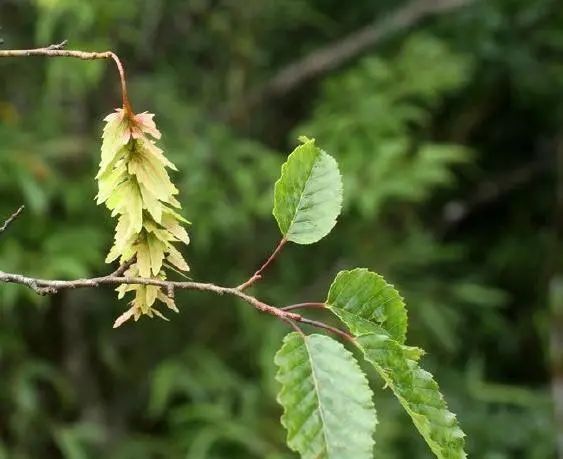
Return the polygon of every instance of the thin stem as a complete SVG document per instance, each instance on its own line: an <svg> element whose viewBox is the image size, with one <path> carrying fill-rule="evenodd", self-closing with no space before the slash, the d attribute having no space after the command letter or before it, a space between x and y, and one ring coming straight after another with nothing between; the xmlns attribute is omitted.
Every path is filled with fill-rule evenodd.
<svg viewBox="0 0 563 459"><path fill-rule="evenodd" d="M315 327L324 329L336 334L351 342L354 342L354 338L353 336L338 328L329 325L319 321L313 320L300 316L299 322L307 324Z"/></svg>
<svg viewBox="0 0 563 459"><path fill-rule="evenodd" d="M249 287L262 278L262 275L265 269L272 263L288 241L284 238L282 238L270 256L258 270L254 273L252 277L242 284L236 287L238 290L242 291Z"/></svg>
<svg viewBox="0 0 563 459"><path fill-rule="evenodd" d="M68 44L66 40L58 44L54 44L47 47L33 49L17 50L0 50L0 58L5 57L29 57L33 56L56 57L66 57L77 58L83 60L89 60L112 59L115 63L120 76L123 108L128 116L133 113L128 96L125 74L124 68L118 56L113 51L97 52L88 52L77 50L67 50L63 48Z"/></svg>
<svg viewBox="0 0 563 459"><path fill-rule="evenodd" d="M289 324L294 330L302 336L305 337L305 333L301 329L295 322L289 319L286 319L285 322Z"/></svg>
<svg viewBox="0 0 563 459"><path fill-rule="evenodd" d="M108 53L115 63L117 67L119 74L121 83L122 99L123 107L126 113L126 115L131 116L133 112L128 96L124 66L122 64L118 56L114 52L109 51Z"/></svg>
<svg viewBox="0 0 563 459"><path fill-rule="evenodd" d="M22 205L6 220L0 228L0 233L4 232L10 225L15 220L16 220L23 211L25 207L26 206Z"/></svg>
<svg viewBox="0 0 563 459"><path fill-rule="evenodd" d="M290 311L300 309L307 309L305 308L314 309L322 309L326 308L326 304L325 303L315 302L307 302L303 303L300 303L287 306L282 308L282 310L286 311Z"/></svg>

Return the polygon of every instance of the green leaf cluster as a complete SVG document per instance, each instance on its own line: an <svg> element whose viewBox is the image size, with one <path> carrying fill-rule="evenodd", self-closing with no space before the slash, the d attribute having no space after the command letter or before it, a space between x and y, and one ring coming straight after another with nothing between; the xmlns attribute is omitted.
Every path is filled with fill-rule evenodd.
<svg viewBox="0 0 563 459"><path fill-rule="evenodd" d="M394 393L433 452L440 458L464 458L464 434L459 427L455 415L449 411L437 384L431 374L419 367L418 361L423 354L423 350L405 345L406 325L406 312L404 303L398 292L380 276L363 269L340 272L331 286L326 303L329 308L346 324L357 339L356 343L363 353L366 360L371 363Z"/></svg>
<svg viewBox="0 0 563 459"><path fill-rule="evenodd" d="M105 118L101 159L97 176L98 184L97 204L104 203L111 212L112 217L118 217L113 245L106 259L107 264L117 260L121 263L133 262L125 272L125 276L166 279L164 268L167 261L174 268L185 273L190 268L175 245L179 242L189 244L189 237L182 224L189 223L176 210L182 208L176 197L178 190L171 181L167 169L177 170L174 164L169 161L151 138L159 139L161 135L154 122L152 114L145 113L134 115L122 108ZM172 310L177 311L174 300L158 286L130 284L117 287L120 299L128 292L134 292L134 297L130 304L131 308L116 320L115 327L132 317L136 320L142 315L165 317L153 306L158 299Z"/></svg>
<svg viewBox="0 0 563 459"><path fill-rule="evenodd" d="M352 354L331 338L317 335L306 335L301 332L288 335L275 359L278 369L277 379L283 385L278 399L284 410L282 421L288 433L287 444L304 458L372 458L372 440L376 424L372 396L364 376ZM424 351L406 345L407 313L404 301L395 288L378 275L363 268L340 272L332 283L325 304L350 330L352 341L393 392L434 454L441 459L465 459L463 433L454 414L450 412L437 384L431 374L421 368L418 362ZM328 234L334 226L341 207L342 186L336 161L308 139L289 156L276 185L274 199L274 214L283 235L287 240L303 244L315 242Z"/></svg>

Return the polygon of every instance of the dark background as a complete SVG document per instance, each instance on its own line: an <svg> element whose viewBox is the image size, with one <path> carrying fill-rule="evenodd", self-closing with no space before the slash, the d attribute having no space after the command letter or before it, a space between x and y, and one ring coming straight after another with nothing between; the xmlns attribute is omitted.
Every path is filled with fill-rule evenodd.
<svg viewBox="0 0 563 459"><path fill-rule="evenodd" d="M563 5L557 0L475 0L456 8L453 0L384 1L290 0L0 0L0 33L6 49L42 46L68 39L70 49L114 50L125 62L134 110L154 112L163 135L162 146L181 171L175 175L193 243L184 251L195 279L236 286L252 273L278 241L279 233L271 215L273 183L286 156L303 133L338 159L345 182L345 207L338 225L322 243L307 247L289 245L254 293L274 305L323 300L338 269L363 266L385 275L406 297L410 317L409 342L427 349L423 364L435 374L466 434L471 458L556 458L556 432L562 433L563 421L553 422L554 405L563 411L563 394L553 400L549 388L563 392L563 348L562 261L563 193L557 194L557 157L563 158ZM178 293L180 312L168 321L144 319L113 331L112 322L127 306L108 288L66 292L44 299L20 286L0 285L0 458L235 458L291 458L279 420L272 358L288 328L233 299L192 292ZM105 274L115 268L103 265L115 222L93 200L103 117L120 104L117 75L111 62L37 58L0 60L0 221L24 203L27 210L0 238L0 270L52 278L72 278ZM375 402L378 409L377 458L425 458L431 455L396 401L374 375ZM277 72L320 50L327 50L328 67L290 86L287 73L271 84ZM372 23L380 33L377 42L357 49L343 62L337 58L338 45Z"/></svg>

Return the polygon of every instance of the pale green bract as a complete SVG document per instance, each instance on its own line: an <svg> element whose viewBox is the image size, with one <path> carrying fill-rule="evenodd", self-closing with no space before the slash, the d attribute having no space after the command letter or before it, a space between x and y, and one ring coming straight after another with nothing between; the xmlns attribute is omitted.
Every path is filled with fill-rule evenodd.
<svg viewBox="0 0 563 459"><path fill-rule="evenodd" d="M181 206L175 197L178 193L168 174L167 169L177 170L151 138L160 139L160 134L153 120L153 115L148 113L134 114L119 108L105 119L100 166L97 177L98 187L97 203L106 205L112 216L118 218L113 246L106 259L108 263L118 259L122 263L134 261L124 274L131 277L139 276L161 280L167 278L163 268L166 261L181 271L188 271L189 267L182 255L175 247L175 243L189 244L188 234L181 224L188 222L171 208ZM117 287L120 299L128 292L134 292L135 296L130 303L131 307L115 321L117 327L130 318L138 319L142 314L164 316L154 307L157 299L177 313L173 298L169 297L158 286L124 285Z"/></svg>
<svg viewBox="0 0 563 459"><path fill-rule="evenodd" d="M380 276L365 269L358 269L343 271L338 274L330 288L326 305L345 323L356 338L355 342L362 351L366 360L372 364L398 399L433 452L439 459L460 459L466 457L464 450L464 434L457 422L455 415L449 411L437 384L430 373L420 368L417 363L424 352L420 349L404 345L407 321L405 304L398 292Z"/></svg>
<svg viewBox="0 0 563 459"><path fill-rule="evenodd" d="M316 146L314 140L304 139L304 143L295 149L289 156L282 168L281 176L275 185L273 214L285 239L300 244L310 244L316 242L328 234L334 226L342 205L342 179L336 161L328 154Z"/></svg>
<svg viewBox="0 0 563 459"><path fill-rule="evenodd" d="M331 285L326 303L349 327L352 322L356 333L365 333L370 331L372 323L383 326L387 333L400 343L404 343L406 337L407 323L407 312L403 299L395 288L384 280L381 276L366 269L359 268L349 271L341 271Z"/></svg>
<svg viewBox="0 0 563 459"><path fill-rule="evenodd" d="M335 340L326 336L316 334L305 336L298 333L290 333L285 337L283 346L276 355L275 362L278 367L277 380L283 385L277 399L284 409L282 423L288 432L287 443L292 450L299 452L303 459L371 459L374 442L373 437L377 421L372 399L372 394L365 377L351 353Z"/></svg>

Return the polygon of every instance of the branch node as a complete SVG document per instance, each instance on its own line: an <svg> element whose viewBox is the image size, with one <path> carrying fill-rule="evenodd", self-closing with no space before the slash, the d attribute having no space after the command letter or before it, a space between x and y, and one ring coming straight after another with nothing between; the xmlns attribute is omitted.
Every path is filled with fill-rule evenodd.
<svg viewBox="0 0 563 459"><path fill-rule="evenodd" d="M60 50L65 48L68 43L68 39L67 41L66 39L61 42L57 44L52 44L50 45L45 49L50 50Z"/></svg>
<svg viewBox="0 0 563 459"><path fill-rule="evenodd" d="M54 295L58 293L58 290L54 287L50 286L42 287L38 285L36 284L38 283L31 283L31 288L38 294L42 296Z"/></svg>
<svg viewBox="0 0 563 459"><path fill-rule="evenodd" d="M287 238L286 240L284 236L280 241L276 248L270 256L258 270L254 273L252 277L245 282L236 287L237 290L242 291L249 287L262 278L262 274L267 267L274 261L276 257L283 248L287 242Z"/></svg>

